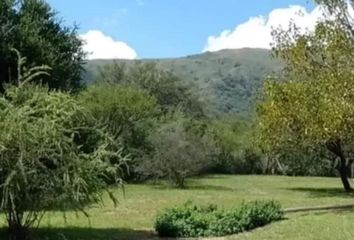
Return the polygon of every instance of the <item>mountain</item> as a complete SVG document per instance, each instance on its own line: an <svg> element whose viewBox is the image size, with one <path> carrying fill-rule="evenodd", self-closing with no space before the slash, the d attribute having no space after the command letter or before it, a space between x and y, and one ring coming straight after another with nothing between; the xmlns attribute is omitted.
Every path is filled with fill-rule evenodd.
<svg viewBox="0 0 354 240"><path fill-rule="evenodd" d="M257 96L257 94L262 87L264 81L267 76L279 72L282 66L278 60L272 58L270 50L260 49L251 49L246 49L224 50L216 52L211 52L179 58L163 59L123 60L116 60L119 62L125 62L129 65L136 61L149 62L153 61L161 68L172 72L184 82L193 86L193 90L205 101L209 112L214 115L227 114L246 114L253 111ZM86 67L87 71L85 79L91 82L99 66L106 64L112 63L113 60L91 60Z"/></svg>

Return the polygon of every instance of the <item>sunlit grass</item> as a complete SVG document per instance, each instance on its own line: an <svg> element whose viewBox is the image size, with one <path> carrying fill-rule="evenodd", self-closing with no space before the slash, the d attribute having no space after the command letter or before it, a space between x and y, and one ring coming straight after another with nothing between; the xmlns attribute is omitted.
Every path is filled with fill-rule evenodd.
<svg viewBox="0 0 354 240"><path fill-rule="evenodd" d="M56 212L48 213L41 224L40 231L40 236L50 236L50 240L55 239L62 240L64 235L67 239L111 240L118 239L142 239L154 237L153 226L154 218L158 212L167 207L176 205L191 200L199 204L208 204L213 203L226 208L237 205L243 201L248 201L262 199L272 199L280 201L283 207L294 207L344 203L342 204L354 203L354 196L345 194L342 190L340 181L336 178L318 178L296 177L266 176L235 176L215 175L189 180L188 189L175 189L165 184L155 185L126 185L124 197L121 189L114 190L119 198L119 204L116 208L106 195L104 199L105 204L101 206L89 206L86 210L91 216L89 220L81 214L77 214L67 211L65 219L62 213ZM248 233L230 237L226 239L350 239L354 237L354 212L328 212L324 213L291 214L287 215L287 219Z"/></svg>

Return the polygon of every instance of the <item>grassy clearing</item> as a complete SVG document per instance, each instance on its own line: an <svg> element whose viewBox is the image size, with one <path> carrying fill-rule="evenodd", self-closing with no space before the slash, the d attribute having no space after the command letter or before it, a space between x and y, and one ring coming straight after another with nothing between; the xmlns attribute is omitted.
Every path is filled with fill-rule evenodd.
<svg viewBox="0 0 354 240"><path fill-rule="evenodd" d="M233 236L224 238L226 240L279 240L283 239L292 240L316 240L320 239L322 240L345 239L354 239L354 231L353 227L354 219L354 212L323 212L303 214L296 214L288 215L288 220L281 221L256 230L251 232Z"/></svg>
<svg viewBox="0 0 354 240"><path fill-rule="evenodd" d="M52 212L45 217L41 226L39 235L50 237L42 239L57 240L67 239L72 240L86 239L91 240L139 239L148 239L156 237L152 231L154 218L157 212L165 208L191 200L199 204L215 203L222 207L229 208L238 204L245 200L262 200L272 199L280 201L283 207L291 207L310 206L326 204L345 204L354 203L354 196L343 193L339 179L335 178L316 178L269 176L236 176L214 175L190 180L188 189L173 189L166 185L127 185L125 191L125 198L119 189L115 190L120 197L120 204L116 209L106 196L104 206L91 206L86 209L91 216L90 222L82 215L67 211L65 220L62 213ZM289 214L286 220L278 222L252 232L229 237L224 239L345 239L354 238L354 212L341 212L312 213L302 214Z"/></svg>

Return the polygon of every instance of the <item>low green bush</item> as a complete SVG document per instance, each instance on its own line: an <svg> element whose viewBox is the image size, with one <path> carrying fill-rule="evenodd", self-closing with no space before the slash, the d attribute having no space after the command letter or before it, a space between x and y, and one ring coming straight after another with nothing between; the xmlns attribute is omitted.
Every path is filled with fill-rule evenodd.
<svg viewBox="0 0 354 240"><path fill-rule="evenodd" d="M274 201L253 201L255 202L244 203L239 207L229 210L218 209L216 205L211 205L204 207L195 205L190 202L183 205L165 210L165 211L157 216L155 223L155 229L161 237L195 237L218 236L222 236L239 233L263 226L274 221L282 219L283 215L280 204Z"/></svg>

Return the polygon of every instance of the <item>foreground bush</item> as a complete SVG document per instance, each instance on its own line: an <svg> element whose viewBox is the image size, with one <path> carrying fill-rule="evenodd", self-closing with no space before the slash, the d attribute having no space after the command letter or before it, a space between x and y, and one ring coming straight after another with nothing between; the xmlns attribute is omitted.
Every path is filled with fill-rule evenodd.
<svg viewBox="0 0 354 240"><path fill-rule="evenodd" d="M120 154L121 150L104 131L96 126L93 118L79 103L68 94L60 92L50 92L47 88L30 84L30 80L45 72L35 71L43 68L37 67L18 75L18 86L6 86L4 95L0 97L0 210L4 215L8 224L10 239L19 240L25 240L29 238L28 229L38 225L45 211L54 208L63 209L70 206L75 210L82 211L85 204L100 201L103 189L108 189L105 179L107 175L115 175L115 180L119 182L118 169L125 159ZM20 70L25 59L19 57L19 68Z"/></svg>
<svg viewBox="0 0 354 240"><path fill-rule="evenodd" d="M187 203L182 206L168 209L157 217L155 224L155 228L160 237L194 237L217 236L223 236L238 233L260 227L275 221L282 219L283 215L280 204L273 201L254 201L256 202L244 203L238 207L228 211L220 209L213 205L205 207L198 206L191 203Z"/></svg>

